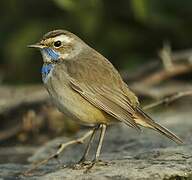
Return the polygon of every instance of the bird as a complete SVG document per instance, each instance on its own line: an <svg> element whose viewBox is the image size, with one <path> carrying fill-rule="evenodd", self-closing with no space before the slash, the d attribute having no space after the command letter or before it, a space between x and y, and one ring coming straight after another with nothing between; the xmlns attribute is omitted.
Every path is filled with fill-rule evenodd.
<svg viewBox="0 0 192 180"><path fill-rule="evenodd" d="M106 130L109 125L121 122L139 131L144 127L152 129L167 137L175 142L179 144L184 142L181 139L169 130L156 122L148 115L143 111L136 95L130 90L128 86L123 80L119 73L109 60L87 44L84 41L74 34L66 30L58 29L46 33L38 43L28 46L30 47L39 49L42 55L43 60L42 73L42 80L53 102L59 110L71 119L77 122L93 129L87 147L83 156L79 162L83 162L86 160L90 145L97 130L100 130L100 135L94 159L93 158L92 164L98 162Z"/></svg>

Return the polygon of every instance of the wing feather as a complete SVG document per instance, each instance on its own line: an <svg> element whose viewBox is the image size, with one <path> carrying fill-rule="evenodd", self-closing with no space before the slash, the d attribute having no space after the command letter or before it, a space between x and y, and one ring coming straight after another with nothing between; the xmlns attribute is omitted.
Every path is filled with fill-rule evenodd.
<svg viewBox="0 0 192 180"><path fill-rule="evenodd" d="M78 83L76 80L72 79L71 79L70 83L72 88L91 103L102 110L119 120L132 127L138 130L140 130L140 128L134 120L133 121L132 113L134 113L134 110L123 95L119 96L121 95L117 94L121 92L115 93L115 90L110 90L109 92L109 89L104 87L95 87L88 85L87 85L84 83Z"/></svg>

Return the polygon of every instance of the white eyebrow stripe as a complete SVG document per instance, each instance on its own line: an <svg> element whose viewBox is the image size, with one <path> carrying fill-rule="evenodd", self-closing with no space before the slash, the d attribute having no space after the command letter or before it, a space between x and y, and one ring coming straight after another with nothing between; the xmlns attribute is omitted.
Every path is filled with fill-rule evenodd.
<svg viewBox="0 0 192 180"><path fill-rule="evenodd" d="M62 42L68 43L71 42L72 38L69 37L63 34L61 35L60 35L54 38L55 41L59 41L58 40Z"/></svg>

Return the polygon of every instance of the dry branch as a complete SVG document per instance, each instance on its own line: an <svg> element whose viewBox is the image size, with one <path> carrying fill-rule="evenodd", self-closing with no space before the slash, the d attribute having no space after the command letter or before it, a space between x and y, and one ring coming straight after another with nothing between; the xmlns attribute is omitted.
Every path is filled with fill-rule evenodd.
<svg viewBox="0 0 192 180"><path fill-rule="evenodd" d="M161 83L161 82L174 77L179 75L187 73L192 71L192 64L179 64L177 65L173 65L173 67L168 71L164 69L161 70L156 72L141 80L141 82L147 86L150 86L155 85Z"/></svg>
<svg viewBox="0 0 192 180"><path fill-rule="evenodd" d="M66 148L74 144L79 144L79 143L83 144L86 139L93 133L93 130L91 130L87 132L81 137L77 139L73 140L72 140L68 142L61 144L60 145L59 149L54 153L49 156L45 159L35 164L34 165L33 167L24 172L24 175L28 176L28 174L29 176L31 172L37 169L41 166L46 164L51 160L58 157Z"/></svg>
<svg viewBox="0 0 192 180"><path fill-rule="evenodd" d="M174 94L170 96L165 97L160 100L150 104L143 107L144 110L147 110L163 104L167 105L168 104L183 97L187 96L191 96L192 94L192 90L188 90L190 91L179 92Z"/></svg>

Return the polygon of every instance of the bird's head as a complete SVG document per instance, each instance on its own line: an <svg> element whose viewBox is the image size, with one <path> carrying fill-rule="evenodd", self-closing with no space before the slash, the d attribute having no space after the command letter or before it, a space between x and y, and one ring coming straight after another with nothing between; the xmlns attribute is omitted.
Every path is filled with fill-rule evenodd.
<svg viewBox="0 0 192 180"><path fill-rule="evenodd" d="M53 30L55 31L51 31L44 35L40 42L39 42L35 44L27 46L29 47L36 48L40 49L40 50L42 54L44 63L56 63L66 59L70 59L78 55L83 48L84 47L86 46L84 42L82 40L72 33L69 32L65 30Z"/></svg>

